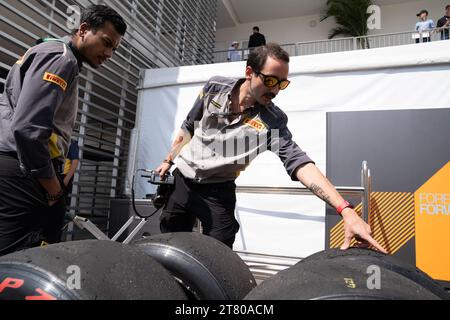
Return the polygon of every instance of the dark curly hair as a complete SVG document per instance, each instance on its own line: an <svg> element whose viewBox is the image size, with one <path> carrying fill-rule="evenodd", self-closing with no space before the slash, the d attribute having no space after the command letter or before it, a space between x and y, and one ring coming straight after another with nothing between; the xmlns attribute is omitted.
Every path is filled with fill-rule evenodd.
<svg viewBox="0 0 450 320"><path fill-rule="evenodd" d="M94 32L98 29L104 26L107 21L111 22L114 26L117 32L123 36L126 32L127 26L125 22L121 16L113 9L109 7L102 5L92 5L83 10L81 15L80 24L87 23L89 26ZM79 30L77 29L72 32L74 34Z"/></svg>

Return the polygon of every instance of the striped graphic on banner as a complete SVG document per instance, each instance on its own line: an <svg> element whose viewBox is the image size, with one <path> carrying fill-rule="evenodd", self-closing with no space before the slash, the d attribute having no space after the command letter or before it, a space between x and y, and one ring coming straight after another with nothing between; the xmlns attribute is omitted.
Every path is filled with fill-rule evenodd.
<svg viewBox="0 0 450 320"><path fill-rule="evenodd" d="M371 204L369 218L373 238L391 254L396 252L410 240L415 236L415 221L414 198L414 194L405 192L376 192L371 194ZM340 221L330 232L330 248L338 248L344 243L344 234L343 221ZM359 204L354 210L361 215L362 204ZM352 245L355 245L356 241L352 240Z"/></svg>

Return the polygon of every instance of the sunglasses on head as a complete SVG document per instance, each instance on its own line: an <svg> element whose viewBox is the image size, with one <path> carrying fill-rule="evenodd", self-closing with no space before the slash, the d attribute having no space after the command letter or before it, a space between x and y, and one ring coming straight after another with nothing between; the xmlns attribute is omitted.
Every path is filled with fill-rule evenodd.
<svg viewBox="0 0 450 320"><path fill-rule="evenodd" d="M279 85L280 90L284 90L285 89L289 86L290 82L289 80L280 80L275 76L270 75L266 75L258 71L254 71L257 76L262 76L264 85L269 88L272 88L278 85Z"/></svg>

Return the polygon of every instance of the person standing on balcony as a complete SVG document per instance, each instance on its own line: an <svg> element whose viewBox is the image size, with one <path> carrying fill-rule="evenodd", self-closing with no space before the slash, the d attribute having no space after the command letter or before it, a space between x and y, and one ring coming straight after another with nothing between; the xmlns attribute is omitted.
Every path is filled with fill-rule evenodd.
<svg viewBox="0 0 450 320"><path fill-rule="evenodd" d="M249 38L248 48L252 49L260 46L266 45L266 40L264 35L260 33L260 30L258 26L254 26L256 27L253 27L253 33Z"/></svg>
<svg viewBox="0 0 450 320"><path fill-rule="evenodd" d="M0 256L19 250L59 242L66 210L65 189L61 176L62 166L68 151L73 128L76 120L78 108L78 79L84 62L96 69L112 57L128 27L122 17L111 8L101 5L93 5L84 10L81 16L79 27L69 35L60 39L45 39L40 43L32 47L12 66L6 80L4 93L0 97Z"/></svg>
<svg viewBox="0 0 450 320"><path fill-rule="evenodd" d="M160 228L163 233L172 232L191 232L197 217L201 221L203 233L220 241L232 248L235 238L240 226L235 217L236 193L235 180L257 155L267 150L274 152L281 160L290 178L294 181L299 181L306 186L318 197L337 210L344 220L345 238L342 249L348 249L353 237L366 244L370 244L381 251L386 252L370 235L371 231L369 225L360 218L351 205L343 198L310 158L294 141L287 125L289 119L284 112L273 103L273 99L289 86L289 54L277 44L269 44L254 49L249 55L246 68L242 78L213 77L207 82L176 136L172 148L162 163L156 170L163 179L176 160L175 179L175 187L164 208L161 218Z"/></svg>
<svg viewBox="0 0 450 320"><path fill-rule="evenodd" d="M431 39L430 34L434 28L434 22L432 19L428 19L428 11L424 9L420 11L417 15L418 18L419 16L420 21L416 23L415 30L420 33L421 33L422 41L425 42L431 42ZM420 39L416 39L416 43L420 43Z"/></svg>
<svg viewBox="0 0 450 320"><path fill-rule="evenodd" d="M441 33L441 40L448 40L450 39L449 35L450 21L450 4L448 4L445 8L446 11L444 16L440 19L438 20L437 24L437 28L439 28Z"/></svg>
<svg viewBox="0 0 450 320"><path fill-rule="evenodd" d="M239 49L239 44L237 41L233 41L230 48L228 50L227 60L228 62L232 62L241 61L241 55Z"/></svg>

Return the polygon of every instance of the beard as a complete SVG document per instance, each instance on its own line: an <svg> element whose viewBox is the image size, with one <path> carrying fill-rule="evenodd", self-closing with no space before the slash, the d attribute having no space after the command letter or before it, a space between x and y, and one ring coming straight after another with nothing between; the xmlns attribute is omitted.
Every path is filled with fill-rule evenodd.
<svg viewBox="0 0 450 320"><path fill-rule="evenodd" d="M94 69L98 69L102 66L101 65L95 64L88 60L89 61L85 61L89 64L88 65Z"/></svg>
<svg viewBox="0 0 450 320"><path fill-rule="evenodd" d="M274 93L270 92L267 93L262 96L265 97L266 97L270 99L274 99L276 96Z"/></svg>
<svg viewBox="0 0 450 320"><path fill-rule="evenodd" d="M270 92L269 92L263 95L259 102L263 105L267 106L271 104L273 99L277 96L274 93Z"/></svg>

